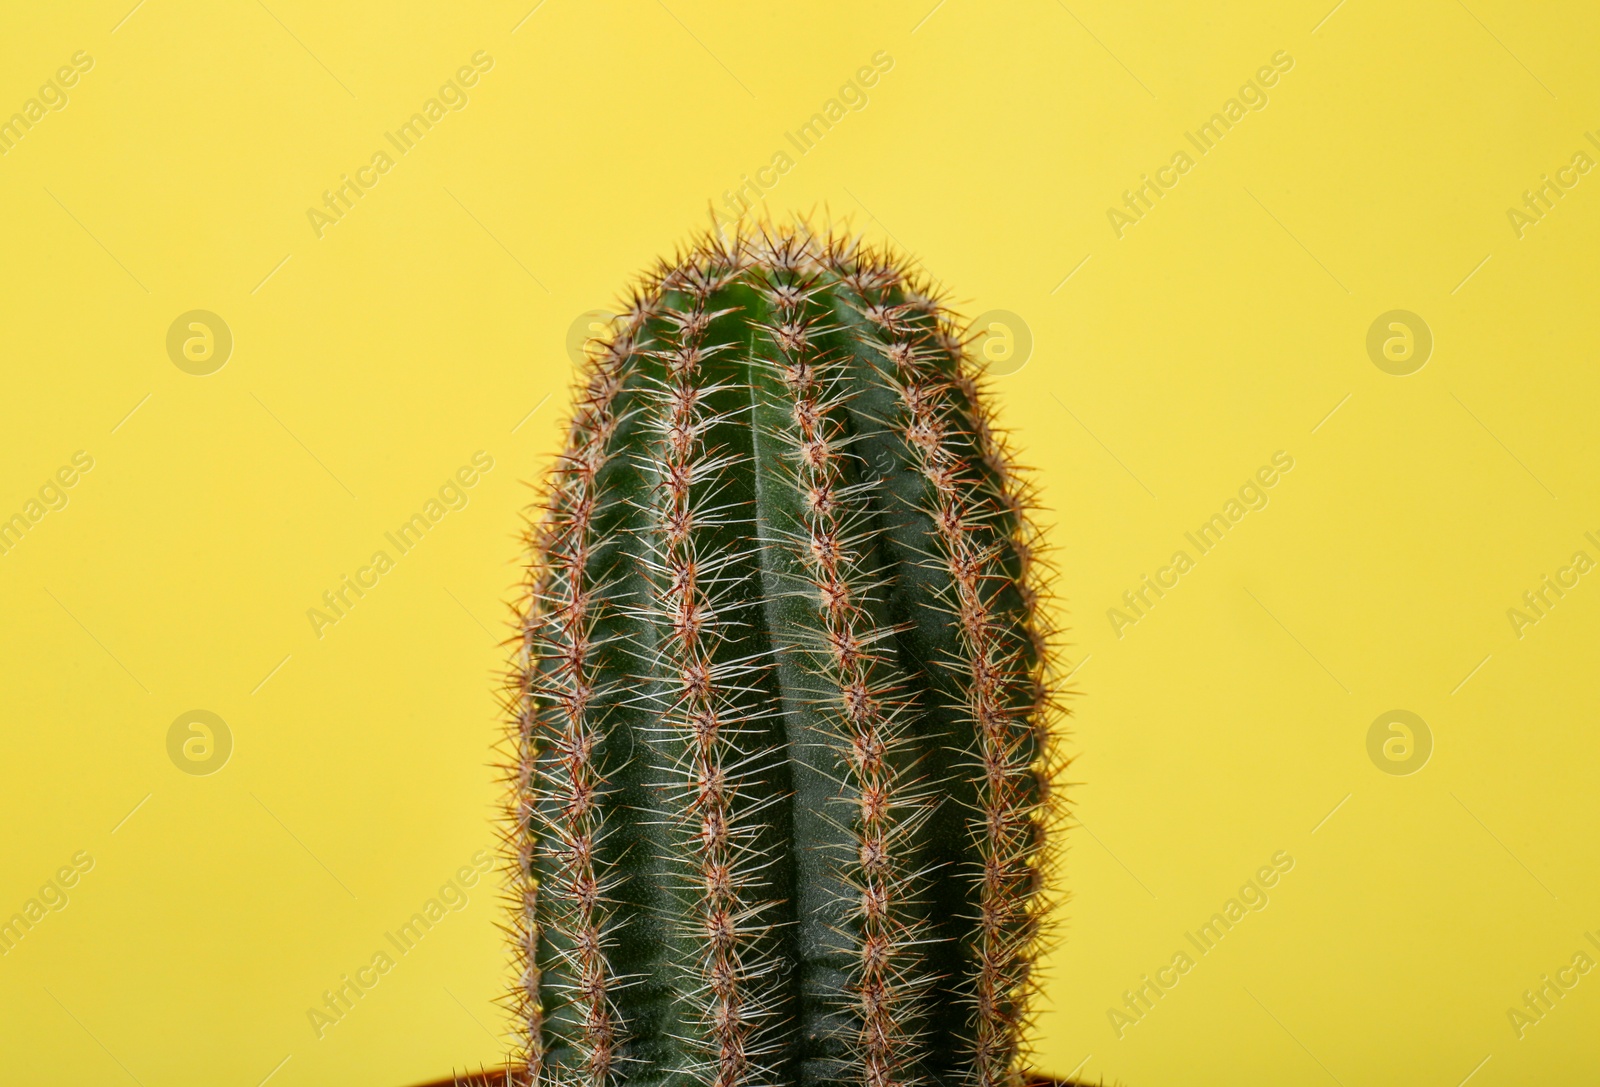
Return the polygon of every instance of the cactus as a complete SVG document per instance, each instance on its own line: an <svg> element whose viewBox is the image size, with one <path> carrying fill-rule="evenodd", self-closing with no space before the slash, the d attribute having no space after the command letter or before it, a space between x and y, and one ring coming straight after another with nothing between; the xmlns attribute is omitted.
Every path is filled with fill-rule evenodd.
<svg viewBox="0 0 1600 1087"><path fill-rule="evenodd" d="M527 579L509 695L507 834L514 966L511 1082L542 1087L1017 1086L1046 904L1056 706L1028 495L981 400L977 375L955 321L901 257L798 224L707 236L644 278L606 342L591 345L566 444L529 519Z"/></svg>

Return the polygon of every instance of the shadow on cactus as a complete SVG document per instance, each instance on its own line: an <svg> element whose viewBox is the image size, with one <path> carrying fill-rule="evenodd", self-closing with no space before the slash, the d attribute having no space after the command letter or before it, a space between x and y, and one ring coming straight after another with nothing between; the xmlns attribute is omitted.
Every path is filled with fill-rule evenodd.
<svg viewBox="0 0 1600 1087"><path fill-rule="evenodd" d="M645 278L606 343L593 344L566 441L525 538L530 553L507 740L514 1052L495 1083L601 1087L704 1085L1015 1087L1028 1080L1023 1038L1046 915L1058 709L1028 491L1006 453L956 321L902 259L801 223L703 240Z"/></svg>

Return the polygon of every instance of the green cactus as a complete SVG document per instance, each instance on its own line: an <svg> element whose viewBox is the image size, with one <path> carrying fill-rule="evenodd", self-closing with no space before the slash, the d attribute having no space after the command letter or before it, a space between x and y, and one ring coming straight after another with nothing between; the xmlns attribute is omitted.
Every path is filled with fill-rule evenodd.
<svg viewBox="0 0 1600 1087"><path fill-rule="evenodd" d="M593 345L567 440L525 534L530 556L510 698L508 841L515 968L512 1082L543 1087L742 1087L746 1085L1015 1087L1044 914L1056 709L1028 498L986 410L957 324L901 258L799 225L706 237L644 279L607 342Z"/></svg>

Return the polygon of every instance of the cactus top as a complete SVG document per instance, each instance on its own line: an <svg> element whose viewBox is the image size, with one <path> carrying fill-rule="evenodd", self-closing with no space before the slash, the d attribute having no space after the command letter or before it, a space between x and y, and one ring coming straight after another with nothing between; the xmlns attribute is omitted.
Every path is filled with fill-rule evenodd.
<svg viewBox="0 0 1600 1087"><path fill-rule="evenodd" d="M509 815L515 1079L537 1085L996 1087L1015 1084L1041 926L1055 711L1027 496L987 412L957 324L900 259L800 226L705 239L646 278L605 343L593 344L566 441L529 523L527 590L510 690Z"/></svg>

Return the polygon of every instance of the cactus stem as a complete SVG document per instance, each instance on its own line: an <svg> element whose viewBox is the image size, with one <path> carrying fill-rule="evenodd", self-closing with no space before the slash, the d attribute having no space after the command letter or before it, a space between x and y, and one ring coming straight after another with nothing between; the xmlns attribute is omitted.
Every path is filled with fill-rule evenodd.
<svg viewBox="0 0 1600 1087"><path fill-rule="evenodd" d="M567 437L524 539L529 554L513 673L507 684L506 841L515 1027L510 1083L527 1087L1019 1087L1026 1019L1047 907L1048 835L1059 812L1053 723L1060 717L1030 495L991 419L955 320L903 260L842 235L819 237L804 224L706 237L641 283L606 341L592 350Z"/></svg>

